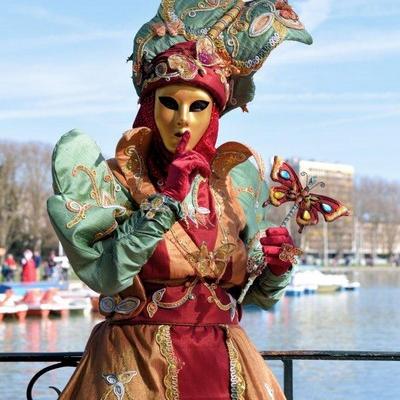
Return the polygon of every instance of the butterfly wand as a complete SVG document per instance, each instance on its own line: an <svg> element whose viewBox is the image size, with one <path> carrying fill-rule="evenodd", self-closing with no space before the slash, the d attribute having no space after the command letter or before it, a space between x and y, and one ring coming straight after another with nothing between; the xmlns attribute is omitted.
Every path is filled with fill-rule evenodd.
<svg viewBox="0 0 400 400"><path fill-rule="evenodd" d="M326 222L332 222L340 217L349 215L349 210L337 200L326 196L313 193L310 191L318 186L325 187L324 182L317 182L315 177L309 178L307 174L303 172L299 175L307 177L306 186L303 187L297 174L293 168L286 162L279 157L275 156L271 174L272 181L279 183L280 186L271 187L268 200L262 206L272 205L278 207L285 203L294 202L293 206L281 224L280 227L286 227L291 218L297 213L296 217L296 221L299 227L299 233L301 233L305 227L318 224L319 220L318 213L322 214ZM264 261L264 255L260 252L258 256L249 260L247 270L249 275L248 280L239 297L238 304L242 303L248 291L256 279L263 272L267 265ZM303 254L301 250L289 244L282 244L279 259L284 262L297 263L297 257Z"/></svg>

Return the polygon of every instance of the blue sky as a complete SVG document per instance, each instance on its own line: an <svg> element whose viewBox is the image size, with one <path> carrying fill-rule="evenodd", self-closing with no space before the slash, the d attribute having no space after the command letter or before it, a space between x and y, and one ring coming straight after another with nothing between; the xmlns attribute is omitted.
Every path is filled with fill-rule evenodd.
<svg viewBox="0 0 400 400"><path fill-rule="evenodd" d="M400 78L400 2L393 0L292 0L292 4L315 39L312 46L286 42L276 49L257 76L257 92L255 101L249 105L250 115L235 111L223 117L219 142L234 140L245 142L260 152L265 159L276 154L288 158L292 156L353 165L359 175L381 176L390 180L399 180L400 160ZM0 6L0 139L27 140L55 143L62 134L73 128L79 128L95 138L107 156L111 156L121 134L130 127L137 109L137 99L130 79L131 65L124 62L130 54L134 35L141 25L156 13L159 2L154 0L140 1L128 0L43 1L2 0Z"/></svg>

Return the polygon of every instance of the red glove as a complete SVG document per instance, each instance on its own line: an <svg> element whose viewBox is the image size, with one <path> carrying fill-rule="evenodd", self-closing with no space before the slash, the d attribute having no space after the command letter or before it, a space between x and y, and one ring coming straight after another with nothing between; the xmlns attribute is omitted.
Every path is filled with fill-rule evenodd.
<svg viewBox="0 0 400 400"><path fill-rule="evenodd" d="M165 186L160 192L180 202L184 200L190 190L193 179L199 173L204 177L208 178L211 172L209 162L199 153L193 150L187 151L185 150L190 138L190 132L185 132L176 149L175 157L168 169L168 174Z"/></svg>
<svg viewBox="0 0 400 400"><path fill-rule="evenodd" d="M287 229L282 227L275 227L273 228L268 228L266 231L266 237L262 237L260 241L265 258L265 261L268 265L268 267L273 274L277 276L280 276L284 274L292 267L291 263L280 260L279 255L282 250L281 245L286 243L294 246L294 243Z"/></svg>

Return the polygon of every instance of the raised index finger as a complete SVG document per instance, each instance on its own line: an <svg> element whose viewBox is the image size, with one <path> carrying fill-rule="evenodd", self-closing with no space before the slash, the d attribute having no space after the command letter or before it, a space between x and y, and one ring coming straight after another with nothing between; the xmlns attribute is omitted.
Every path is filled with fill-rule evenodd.
<svg viewBox="0 0 400 400"><path fill-rule="evenodd" d="M190 132L186 130L182 137L177 146L175 153L175 155L179 155L185 152L187 145L190 139Z"/></svg>

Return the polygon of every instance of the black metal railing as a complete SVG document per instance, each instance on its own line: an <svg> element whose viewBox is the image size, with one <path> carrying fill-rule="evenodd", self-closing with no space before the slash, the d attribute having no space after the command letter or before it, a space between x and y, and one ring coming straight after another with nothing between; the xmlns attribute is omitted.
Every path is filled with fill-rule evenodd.
<svg viewBox="0 0 400 400"><path fill-rule="evenodd" d="M335 351L280 351L276 352L266 351L262 351L261 356L266 360L279 360L283 362L284 370L284 390L287 400L293 400L293 363L295 360L332 361L400 361L400 352L385 352ZM25 362L34 363L38 362L55 363L42 369L35 374L29 382L26 390L27 400L33 400L32 393L35 384L39 378L48 372L57 369L67 367L76 367L81 359L83 353L79 352L74 352L70 353L0 353L0 363L19 362ZM57 393L61 393L58 389L51 386Z"/></svg>

